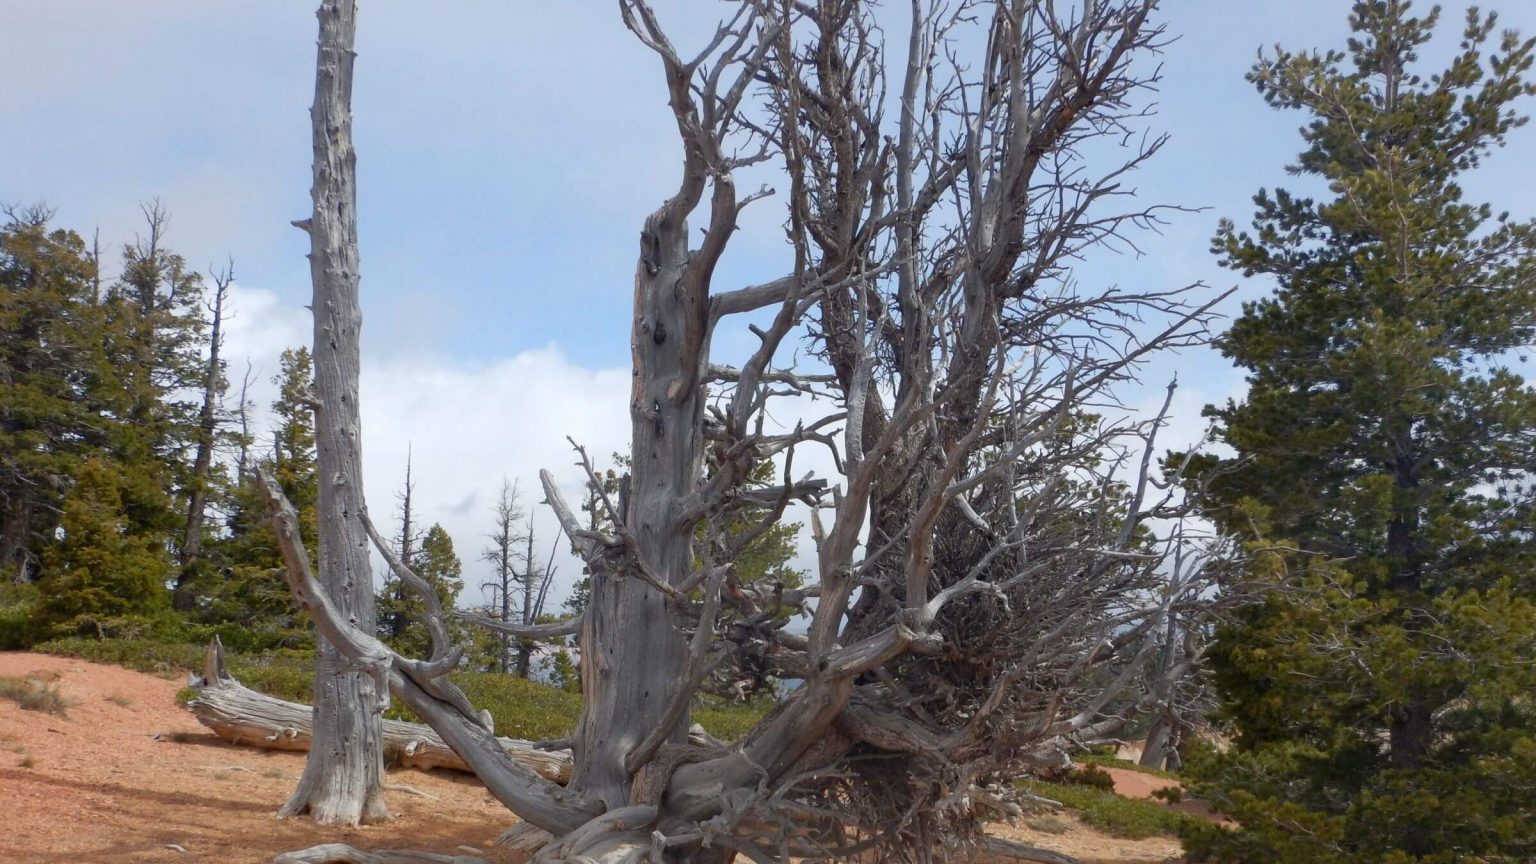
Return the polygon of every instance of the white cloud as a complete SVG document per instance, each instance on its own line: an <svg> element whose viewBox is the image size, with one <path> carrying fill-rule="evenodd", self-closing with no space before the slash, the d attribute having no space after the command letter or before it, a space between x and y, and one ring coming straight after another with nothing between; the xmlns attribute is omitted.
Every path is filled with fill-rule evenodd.
<svg viewBox="0 0 1536 864"><path fill-rule="evenodd" d="M393 518L410 448L415 482L414 513L423 526L439 521L451 535L464 565L467 601L479 600L478 584L489 577L489 568L477 559L491 528L491 514L503 477L520 483L523 506L533 511L544 551L555 538L555 522L538 485L538 470L550 469L570 501L580 500L584 474L575 465L567 434L586 446L594 458L606 462L608 454L628 446L628 369L589 369L570 361L554 344L490 364L470 364L440 356L415 354L407 358L364 358L361 385L365 494L378 520ZM250 398L257 403L257 428L266 429L279 355L284 348L310 344L309 312L283 303L270 291L237 286L231 299L235 311L226 342L231 374L238 381L248 359L257 371ZM581 569L561 543L554 596L562 596Z"/></svg>

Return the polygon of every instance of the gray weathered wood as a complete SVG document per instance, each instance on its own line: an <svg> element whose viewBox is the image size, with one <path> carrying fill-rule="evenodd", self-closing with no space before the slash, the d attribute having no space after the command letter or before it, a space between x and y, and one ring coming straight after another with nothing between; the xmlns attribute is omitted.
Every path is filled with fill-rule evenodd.
<svg viewBox="0 0 1536 864"><path fill-rule="evenodd" d="M311 706L283 700L249 689L227 672L222 663L222 650L216 642L209 646L204 672L189 683L199 694L187 705L199 722L230 743L267 749L307 752L311 749L313 735ZM471 767L445 744L428 725L386 719L382 721L382 742L402 767L425 769L439 768L470 773ZM500 737L496 740L511 758L551 781L563 784L569 781L571 765L570 752L536 749L531 742Z"/></svg>
<svg viewBox="0 0 1536 864"><path fill-rule="evenodd" d="M311 111L313 146L312 215L299 225L309 233L312 297L318 497L318 552L320 580L339 613L371 633L375 625L373 586L366 535L360 520L363 509L359 399L359 262L356 217L355 160L351 135L351 99L356 21L356 0L323 0L320 6L314 102ZM388 819L384 798L378 682L353 668L322 635L318 640L314 709L315 741L297 788L278 813L281 817L307 813L320 823L353 825Z"/></svg>

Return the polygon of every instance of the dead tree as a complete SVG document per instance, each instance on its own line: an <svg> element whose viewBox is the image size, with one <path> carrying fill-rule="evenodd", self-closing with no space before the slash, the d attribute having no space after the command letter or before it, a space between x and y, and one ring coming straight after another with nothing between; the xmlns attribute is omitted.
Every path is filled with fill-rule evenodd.
<svg viewBox="0 0 1536 864"><path fill-rule="evenodd" d="M416 553L416 545L421 538L413 509L414 487L412 471L412 447L408 444L407 461L403 489L397 496L400 502L400 530L396 543L396 551L401 560L409 566ZM381 602L387 608L380 616L380 634L392 642L401 638L410 622L403 610L410 591L397 579L387 574L384 580Z"/></svg>
<svg viewBox="0 0 1536 864"><path fill-rule="evenodd" d="M493 580L480 583L481 591L490 594L490 605L486 616L510 624L515 621L513 614L513 600L517 577L516 569L517 547L522 540L518 527L525 514L518 505L518 487L504 478L499 497L495 506L495 525L493 533L489 536L490 544L482 553L482 559L494 567ZM514 638L508 631L497 634L498 645L497 668L505 675L513 669L512 652Z"/></svg>
<svg viewBox="0 0 1536 864"><path fill-rule="evenodd" d="M659 60L683 157L680 185L641 228L632 331L631 476L599 497L610 530L584 528L547 472L545 497L592 573L591 601L578 621L510 630L527 637L579 631L583 700L570 785L562 789L509 760L446 675L457 656L440 638L426 661L394 655L346 617L309 576L291 511L269 482L294 589L328 639L385 680L525 823L552 834L537 860L623 862L827 859L933 860L975 848L1045 861L1039 851L982 839L980 824L1014 811L1002 779L1091 735L1106 709L1141 681L1168 617L1199 604L1201 579L1164 580L1181 504L1153 472L1155 435L1165 415L1130 417L1115 400L1149 354L1203 339L1206 309L1183 288L1083 286L1073 263L1108 247L1132 248L1132 230L1157 221L1158 209L1129 200L1128 175L1163 143L1140 130L1142 93L1156 82L1156 0L911 2L906 43L888 50L872 6L855 0L742 0L701 51L680 51L645 0L620 0L623 21ZM732 655L749 656L800 685L739 742L688 742L690 702L711 671ZM793 267L741 288L714 284L743 209L771 191L738 192L739 172L776 163L786 186L784 224ZM724 533L734 513L755 507L764 531L795 501L809 506L817 558L811 584L798 591L742 581L732 561L759 531ZM710 356L716 330L746 320L757 347L731 365ZM783 430L770 425L768 406L791 402L826 413ZM808 447L830 453L834 483L795 472ZM770 457L783 469L780 485L751 485L751 467ZM797 346L814 362L791 366Z"/></svg>
<svg viewBox="0 0 1536 864"><path fill-rule="evenodd" d="M202 402L198 416L193 474L189 489L188 511L183 540L178 551L181 569L173 599L179 609L190 608L189 581L200 554L213 456L219 433L221 400L228 385L221 356L225 302L234 277L233 260L224 270L209 273L215 286L212 302L208 306L210 317L209 355L204 371Z"/></svg>
<svg viewBox="0 0 1536 864"><path fill-rule="evenodd" d="M359 417L359 265L356 222L355 159L351 138L351 103L356 7L354 0L324 0L320 6L315 98L311 112L314 155L311 218L295 222L311 239L314 386L313 390L319 484L318 511L319 579L334 611L371 636L375 628L374 590L364 520ZM351 825L388 819L384 802L381 715L384 682L361 672L322 627L319 637L314 692L315 740L297 788L279 811L280 817L309 813L318 823Z"/></svg>

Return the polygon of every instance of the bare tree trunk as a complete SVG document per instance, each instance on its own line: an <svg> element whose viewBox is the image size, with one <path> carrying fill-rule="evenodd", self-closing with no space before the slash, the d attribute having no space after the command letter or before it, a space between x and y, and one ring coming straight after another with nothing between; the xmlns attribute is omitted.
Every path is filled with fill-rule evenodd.
<svg viewBox="0 0 1536 864"><path fill-rule="evenodd" d="M401 528L398 544L399 558L410 567L414 554L415 527L413 521L413 497L412 460L409 444L404 488L401 498L402 505ZM402 611L407 589L398 578L389 578L386 582L386 596L394 605L383 624L383 631L390 640L398 640L404 633L410 622Z"/></svg>
<svg viewBox="0 0 1536 864"><path fill-rule="evenodd" d="M205 369L203 399L199 414L196 449L185 530L180 552L181 569L173 595L173 605L179 610L190 609L193 601L190 582L200 551L212 458L218 427L218 404L225 387L221 355L223 308L233 276L233 263L225 271L212 273L216 287L211 312L210 345L208 362Z"/></svg>
<svg viewBox="0 0 1536 864"><path fill-rule="evenodd" d="M536 623L537 613L534 604L536 562L534 549L535 537L533 525L530 518L526 537L525 570L525 577L523 581L522 622L526 626ZM518 641L516 669L518 677L528 680L530 676L532 641L525 638Z"/></svg>
<svg viewBox="0 0 1536 864"><path fill-rule="evenodd" d="M314 138L313 215L304 226L310 235L313 294L317 465L319 477L318 526L320 581L336 610L367 633L375 630L374 597L366 531L361 521L364 509L360 447L359 394L359 270L355 208L355 156L351 141L351 98L356 0L323 0L319 12L320 31L312 121ZM315 742L297 789L279 812L280 817L309 813L318 823L351 825L388 819L384 802L380 704L375 680L356 671L321 634L319 638L315 687Z"/></svg>

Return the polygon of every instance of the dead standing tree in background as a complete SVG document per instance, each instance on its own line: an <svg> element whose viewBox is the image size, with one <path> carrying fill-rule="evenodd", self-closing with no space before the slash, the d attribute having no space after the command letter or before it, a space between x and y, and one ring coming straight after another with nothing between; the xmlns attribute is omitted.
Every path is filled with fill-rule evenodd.
<svg viewBox="0 0 1536 864"><path fill-rule="evenodd" d="M1198 604L1200 578L1167 582L1159 570L1180 538L1152 530L1180 509L1152 478L1153 438L1163 416L1116 421L1115 393L1150 352L1202 339L1205 309L1187 306L1183 290L1083 289L1072 276L1072 262L1155 220L1155 209L1116 210L1126 175L1161 146L1136 130L1138 93L1155 82L1156 0L911 2L909 41L896 50L899 96L887 101L885 31L858 0L743 0L699 54L681 54L644 0L620 0L623 21L660 60L685 159L678 191L644 222L634 288L631 473L616 495L599 496L611 530L584 529L547 473L544 493L592 572L591 601L580 620L518 631L528 637L580 631L583 702L570 785L562 789L509 760L446 674L456 662L429 591L435 649L426 662L395 656L333 606L308 575L292 513L269 482L295 590L326 636L383 678L520 818L552 835L539 860L664 861L839 859L867 852L889 860L931 860L982 842L980 823L1010 811L1005 790L988 782L1083 739L1143 678L1169 616ZM738 193L737 173L772 159L782 164L793 269L761 284L719 291L714 274L747 205L769 193ZM690 700L713 669L735 653L801 684L736 744L688 742ZM806 589L743 583L731 562L761 531L726 533L735 512L760 507L765 531L796 501L811 505L817 565ZM749 312L758 347L736 367L710 360L715 329ZM769 428L766 406L812 395L831 410L788 431ZM805 447L830 451L838 485L794 473ZM751 467L770 457L784 468L781 486L752 486ZM823 367L813 373L783 366L794 345L806 345ZM785 627L793 610L810 616L805 633Z"/></svg>
<svg viewBox="0 0 1536 864"><path fill-rule="evenodd" d="M356 220L355 159L351 138L351 99L356 13L355 0L326 0L320 5L315 98L311 112L314 154L311 218L296 223L311 239L314 389L317 449L319 580L337 615L371 635L375 632L375 603L364 516L360 447L359 390L360 353L359 262ZM350 825L388 819L383 795L381 702L389 697L382 681L360 671L350 655L343 656L322 627L317 644L317 665L314 689L314 741L297 789L279 811L280 816L308 814L322 824Z"/></svg>

